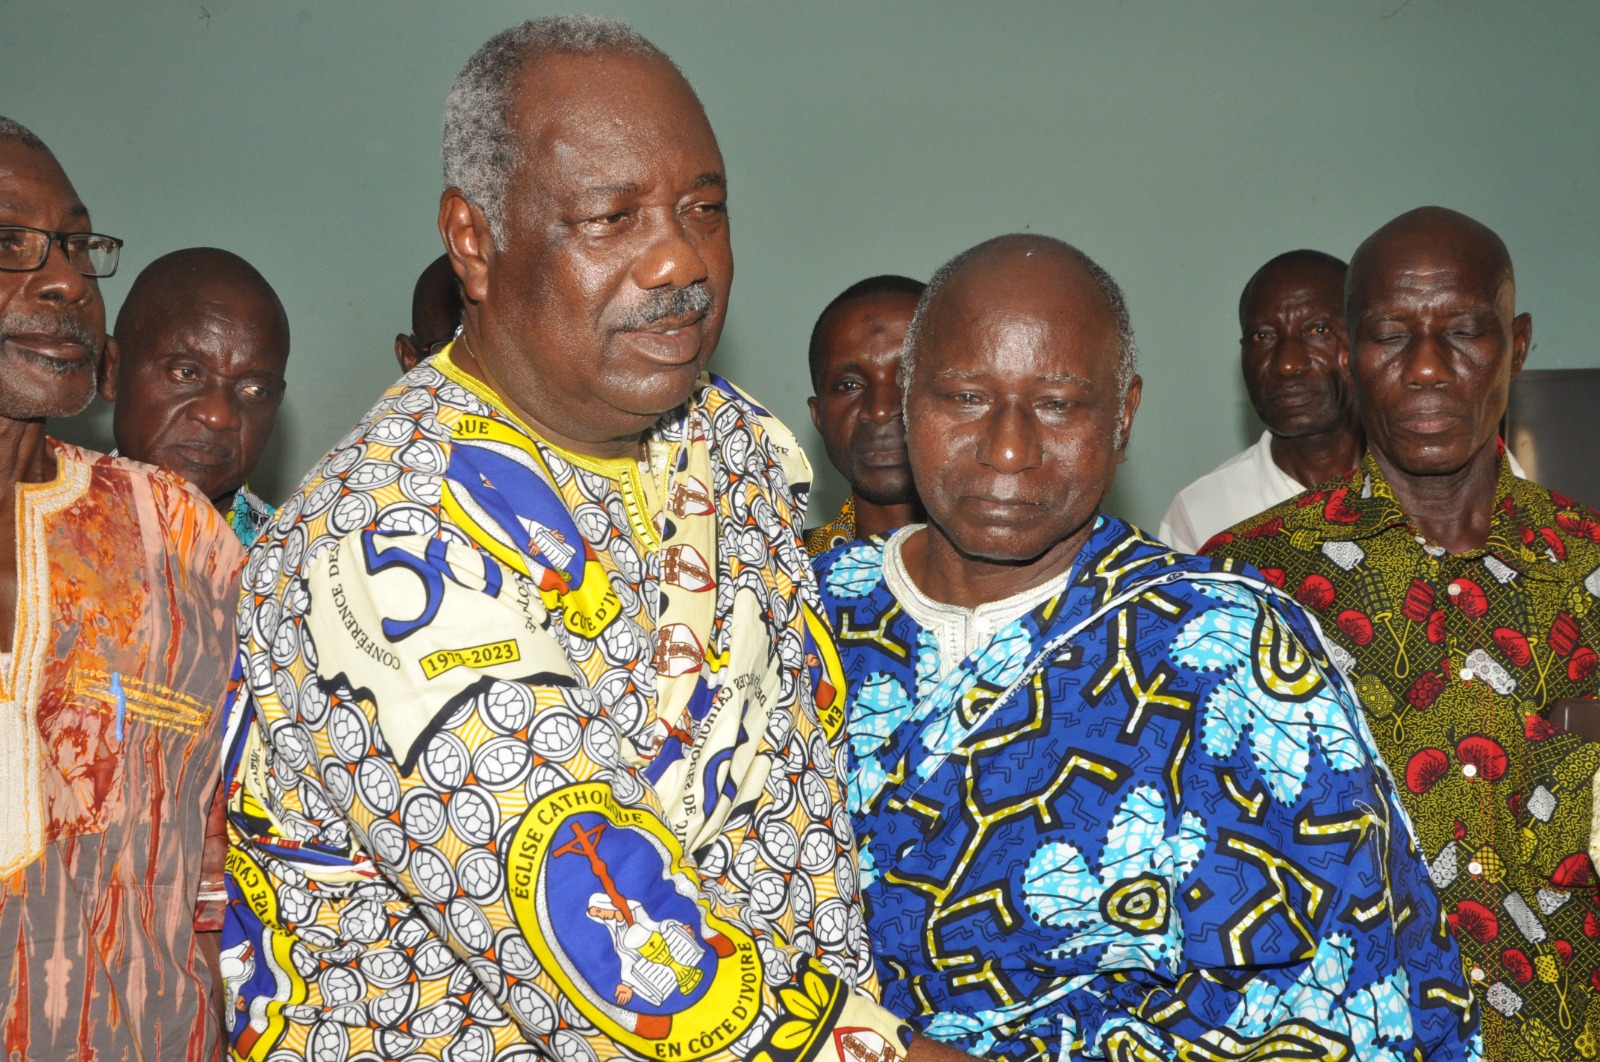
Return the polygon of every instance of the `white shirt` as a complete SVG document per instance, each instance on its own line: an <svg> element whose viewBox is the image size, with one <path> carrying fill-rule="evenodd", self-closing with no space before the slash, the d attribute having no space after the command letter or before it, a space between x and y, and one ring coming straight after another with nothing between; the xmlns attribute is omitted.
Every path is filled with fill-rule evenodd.
<svg viewBox="0 0 1600 1062"><path fill-rule="evenodd" d="M1270 451L1271 433L1265 430L1256 443L1225 461L1178 492L1162 520L1159 529L1160 539L1182 552L1194 553L1214 535L1307 489L1275 464Z"/></svg>
<svg viewBox="0 0 1600 1062"><path fill-rule="evenodd" d="M1182 552L1195 553L1214 535L1303 492L1306 488L1277 465L1270 454L1271 433L1265 430L1258 441L1179 491L1160 523L1158 538ZM1523 471L1508 449L1507 455L1513 475L1523 476Z"/></svg>
<svg viewBox="0 0 1600 1062"><path fill-rule="evenodd" d="M926 525L916 524L899 529L885 543L883 565L885 582L902 609L921 627L933 636L938 646L939 659L937 679L942 680L967 657L978 651L1012 623L1063 590L1068 572L1006 598L971 608L940 602L926 595L911 579L902 559L902 547L907 539Z"/></svg>

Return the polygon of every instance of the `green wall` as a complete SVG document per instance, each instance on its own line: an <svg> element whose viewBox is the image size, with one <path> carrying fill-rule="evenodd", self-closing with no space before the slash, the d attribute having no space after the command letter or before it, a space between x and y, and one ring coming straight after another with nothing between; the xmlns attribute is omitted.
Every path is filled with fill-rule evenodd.
<svg viewBox="0 0 1600 1062"><path fill-rule="evenodd" d="M1110 507L1152 528L1176 488L1241 447L1258 432L1237 376L1235 302L1244 279L1271 254L1302 245L1347 255L1366 233L1399 211L1431 201L1468 211L1502 232L1517 262L1522 305L1536 317L1534 367L1600 366L1590 326L1600 284L1600 61L1600 3L1424 0L778 4L704 0L658 3L597 1L590 7L628 20L675 57L703 97L729 164L738 280L717 367L785 414L822 462L805 411L804 345L817 310L849 282L880 271L926 275L951 253L997 233L1028 228L1077 242L1125 284L1141 346L1146 396ZM417 271L441 249L434 227L441 104L454 72L482 39L516 20L565 8L539 3L318 3L221 0L105 4L0 0L0 112L28 124L54 148L103 230L127 238L123 272L104 285L112 313L140 267L168 249L201 243L228 247L254 262L283 295L294 328L289 397L259 487L279 498L395 376L391 337L408 326L409 292ZM62 428L71 439L104 440L104 410ZM816 513L843 497L828 469Z"/></svg>

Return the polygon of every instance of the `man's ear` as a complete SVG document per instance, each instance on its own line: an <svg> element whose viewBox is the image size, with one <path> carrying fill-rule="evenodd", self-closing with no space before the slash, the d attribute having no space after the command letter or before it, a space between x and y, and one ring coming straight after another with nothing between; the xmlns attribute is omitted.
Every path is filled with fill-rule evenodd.
<svg viewBox="0 0 1600 1062"><path fill-rule="evenodd" d="M813 425L819 432L821 431L819 405L817 398L813 396L807 399L807 403Z"/></svg>
<svg viewBox="0 0 1600 1062"><path fill-rule="evenodd" d="M1130 441L1133 421L1142 397L1142 377L1136 374L1130 380L1120 420L1120 436L1117 459L1118 464L1125 460L1127 447Z"/></svg>
<svg viewBox="0 0 1600 1062"><path fill-rule="evenodd" d="M454 270L461 283L464 297L471 302L483 302L487 293L488 258L493 254L492 234L482 209L469 203L459 189L451 187L442 192L438 216L438 227Z"/></svg>
<svg viewBox="0 0 1600 1062"><path fill-rule="evenodd" d="M402 333L396 335L395 344L395 354L402 373L410 372L421 359L421 353L409 335Z"/></svg>
<svg viewBox="0 0 1600 1062"><path fill-rule="evenodd" d="M1521 371L1531 348L1531 341L1533 324L1530 313L1525 312L1516 316L1513 321L1512 370L1513 375Z"/></svg>
<svg viewBox="0 0 1600 1062"><path fill-rule="evenodd" d="M115 402L117 395L117 377L120 355L120 349L114 336L108 334L100 358L100 374L98 388L100 396L107 402Z"/></svg>

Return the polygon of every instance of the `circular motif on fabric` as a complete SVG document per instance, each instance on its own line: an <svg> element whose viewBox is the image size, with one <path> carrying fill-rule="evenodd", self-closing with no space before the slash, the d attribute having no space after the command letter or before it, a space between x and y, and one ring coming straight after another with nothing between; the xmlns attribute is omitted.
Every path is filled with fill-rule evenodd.
<svg viewBox="0 0 1600 1062"><path fill-rule="evenodd" d="M826 949L836 951L844 948L850 932L849 906L837 898L831 898L818 905L813 922L815 934L818 941Z"/></svg>
<svg viewBox="0 0 1600 1062"><path fill-rule="evenodd" d="M492 930L487 919L472 901L459 897L450 901L447 907L447 916L458 940L465 944L468 950L481 953L487 950L492 941Z"/></svg>
<svg viewBox="0 0 1600 1062"><path fill-rule="evenodd" d="M276 625L271 643L271 658L282 669L288 669L302 654L300 628L296 622Z"/></svg>
<svg viewBox="0 0 1600 1062"><path fill-rule="evenodd" d="M369 1012L374 1022L380 1025L391 1027L398 1026L415 1009L419 989L418 982L408 982L396 986L383 993L369 1003Z"/></svg>
<svg viewBox="0 0 1600 1062"><path fill-rule="evenodd" d="M547 1035L554 1030L556 1023L555 1011L548 997L536 986L525 980L512 986L509 993L509 1006L526 1026L541 1034ZM557 1056L564 1059L564 1055Z"/></svg>
<svg viewBox="0 0 1600 1062"><path fill-rule="evenodd" d="M481 784L492 790L501 790L521 783L532 765L533 753L525 742L513 737L494 738L479 748L473 759L473 773Z"/></svg>
<svg viewBox="0 0 1600 1062"><path fill-rule="evenodd" d="M406 498L430 509L438 508L442 495L442 485L438 475L430 473L422 473L408 470L402 473L399 484L400 490Z"/></svg>
<svg viewBox="0 0 1600 1062"><path fill-rule="evenodd" d="M809 873L815 875L825 874L833 867L838 850L833 833L824 825L813 825L807 829L801 841L799 861L801 867Z"/></svg>
<svg viewBox="0 0 1600 1062"><path fill-rule="evenodd" d="M348 1058L349 1046L348 1033L343 1025L333 1020L320 1020L313 1026L307 1039L308 1056L322 1061L333 1062L344 1062Z"/></svg>
<svg viewBox="0 0 1600 1062"><path fill-rule="evenodd" d="M374 854L390 868L396 871L404 870L407 862L409 850L405 831L396 823L388 819L380 819L373 822L367 832L370 845Z"/></svg>
<svg viewBox="0 0 1600 1062"><path fill-rule="evenodd" d="M447 464L443 449L436 443L427 439L415 439L400 449L395 456L395 460L409 469L427 475L434 476L443 475Z"/></svg>
<svg viewBox="0 0 1600 1062"><path fill-rule="evenodd" d="M800 845L798 833L788 822L775 818L769 818L759 829L760 844L769 864L781 870L792 873L798 862Z"/></svg>
<svg viewBox="0 0 1600 1062"><path fill-rule="evenodd" d="M405 982L412 972L411 965L405 953L392 949L365 952L358 961L359 968L369 983L381 989L388 989Z"/></svg>
<svg viewBox="0 0 1600 1062"><path fill-rule="evenodd" d="M354 798L354 783L347 765L334 757L326 757L318 766L318 774L330 799L341 812L348 811Z"/></svg>
<svg viewBox="0 0 1600 1062"><path fill-rule="evenodd" d="M429 739L419 761L424 780L435 790L452 791L465 784L470 767L470 755L466 745L459 737L447 731L434 733Z"/></svg>
<svg viewBox="0 0 1600 1062"><path fill-rule="evenodd" d="M387 931L387 917L382 905L373 901L359 900L346 904L339 916L340 933L353 941L369 944L382 940Z"/></svg>
<svg viewBox="0 0 1600 1062"><path fill-rule="evenodd" d="M384 760L374 756L369 756L361 761L357 769L356 784L357 793L362 803L375 814L381 817L386 816L393 812L399 804L401 793L398 779L392 767Z"/></svg>
<svg viewBox="0 0 1600 1062"><path fill-rule="evenodd" d="M339 497L343 490L343 483L335 478L326 479L304 495L305 500L302 509L303 518L309 520L327 510Z"/></svg>
<svg viewBox="0 0 1600 1062"><path fill-rule="evenodd" d="M438 531L439 519L434 512L420 504L412 503L395 503L385 507L376 517L375 526L376 530L386 533L424 535L432 535Z"/></svg>
<svg viewBox="0 0 1600 1062"><path fill-rule="evenodd" d="M406 795L400 811L401 825L407 838L424 843L432 843L442 836L447 819L445 806L438 794L425 789L415 789Z"/></svg>
<svg viewBox="0 0 1600 1062"><path fill-rule="evenodd" d="M583 738L583 727L575 716L563 708L551 708L542 713L534 724L529 734L528 743L536 754L549 760L562 761L570 758L576 751Z"/></svg>
<svg viewBox="0 0 1600 1062"><path fill-rule="evenodd" d="M499 864L492 852L484 849L479 849L467 853L458 861L457 874L464 892L478 903L488 903L498 899L504 883Z"/></svg>
<svg viewBox="0 0 1600 1062"><path fill-rule="evenodd" d="M377 509L376 502L370 495L359 493L347 493L332 505L328 518L328 529L330 533L342 537L367 527L375 518Z"/></svg>
<svg viewBox="0 0 1600 1062"><path fill-rule="evenodd" d="M1165 928L1168 918L1168 903L1166 889L1160 880L1150 874L1119 881L1100 894L1100 912L1106 921L1132 933L1145 934L1156 932Z"/></svg>
<svg viewBox="0 0 1600 1062"><path fill-rule="evenodd" d="M554 790L572 783L573 779L567 771L552 763L535 764L530 773L525 789L529 803L537 802Z"/></svg>
<svg viewBox="0 0 1600 1062"><path fill-rule="evenodd" d="M425 898L435 903L446 903L456 892L453 871L448 860L429 844L414 849L410 861L410 871L413 882ZM422 953L419 952L417 962L422 963Z"/></svg>
<svg viewBox="0 0 1600 1062"><path fill-rule="evenodd" d="M827 822L835 807L824 779L814 771L807 771L801 776L800 787L801 798L808 816L814 821Z"/></svg>
<svg viewBox="0 0 1600 1062"><path fill-rule="evenodd" d="M371 736L365 716L351 704L342 701L335 704L330 711L327 732L333 752L347 763L354 764L364 759L371 747Z"/></svg>
<svg viewBox="0 0 1600 1062"><path fill-rule="evenodd" d="M359 444L340 447L331 452L322 464L322 474L329 479L339 477L359 463L365 454L365 447Z"/></svg>
<svg viewBox="0 0 1600 1062"><path fill-rule="evenodd" d="M750 890L752 906L760 913L769 918L775 918L783 912L788 902L788 883L783 874L775 870L764 870L756 875L751 884Z"/></svg>
<svg viewBox="0 0 1600 1062"><path fill-rule="evenodd" d="M358 464L343 477L347 487L353 490L371 492L393 482L400 476L400 469L391 462L366 460Z"/></svg>
<svg viewBox="0 0 1600 1062"><path fill-rule="evenodd" d="M535 707L532 695L522 684L495 681L478 700L477 707L480 717L489 728L503 735L516 735L525 729L534 717Z"/></svg>
<svg viewBox="0 0 1600 1062"><path fill-rule="evenodd" d="M359 1000L365 992L362 979L355 971L341 967L333 967L324 970L318 980L323 996L324 1004L335 1006L353 1003Z"/></svg>
<svg viewBox="0 0 1600 1062"><path fill-rule="evenodd" d="M470 845L485 845L493 839L499 821L498 808L491 798L473 786L465 786L451 795L447 805L449 822L461 839Z"/></svg>
<svg viewBox="0 0 1600 1062"><path fill-rule="evenodd" d="M365 440L386 447L397 447L412 439L416 430L414 418L410 416L388 415L377 420L366 431ZM422 412L421 408L407 412Z"/></svg>
<svg viewBox="0 0 1600 1062"><path fill-rule="evenodd" d="M583 734L583 748L596 763L608 766L620 763L621 755L614 726L605 724L597 724L586 727Z"/></svg>

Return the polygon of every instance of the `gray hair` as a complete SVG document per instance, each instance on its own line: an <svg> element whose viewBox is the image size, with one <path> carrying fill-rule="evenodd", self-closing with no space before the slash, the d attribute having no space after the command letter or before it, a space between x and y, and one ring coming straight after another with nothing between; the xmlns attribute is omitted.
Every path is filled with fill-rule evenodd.
<svg viewBox="0 0 1600 1062"><path fill-rule="evenodd" d="M0 141L15 142L32 149L49 152L48 148L40 138L24 125L0 114Z"/></svg>
<svg viewBox="0 0 1600 1062"><path fill-rule="evenodd" d="M903 401L908 396L917 358L917 352L931 304L949 280L973 259L999 242L1020 239L1041 242L1071 257L1083 267L1107 302L1116 328L1119 348L1118 382L1118 407L1122 406L1137 370L1137 345L1125 296L1120 286L1108 272L1079 248L1055 238L1029 233L1014 233L985 241L956 255L935 272L918 302L905 336L898 369ZM1114 444L1119 450L1123 443L1120 418Z"/></svg>
<svg viewBox="0 0 1600 1062"><path fill-rule="evenodd" d="M621 21L589 15L567 15L530 20L499 33L483 44L460 70L447 97L443 125L443 178L445 186L459 189L468 202L483 210L496 248L505 245L505 204L510 174L522 160L520 148L509 128L513 85L531 62L548 55L577 55L606 52L665 62L675 68L668 55Z"/></svg>

